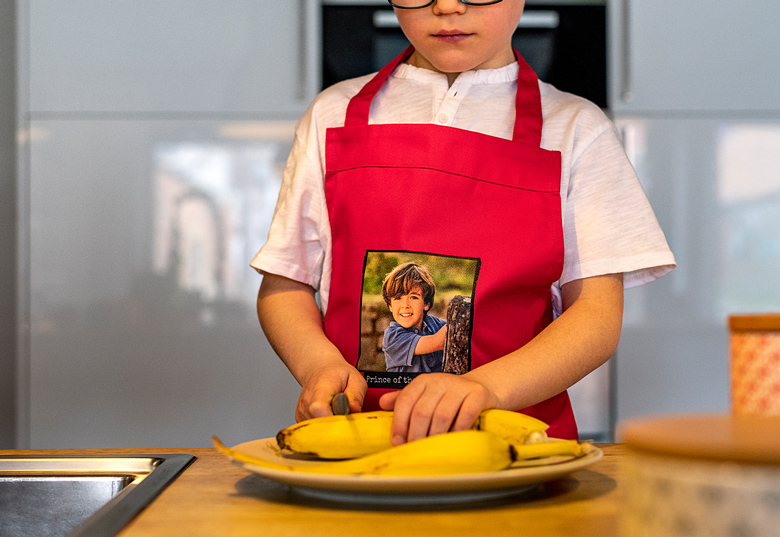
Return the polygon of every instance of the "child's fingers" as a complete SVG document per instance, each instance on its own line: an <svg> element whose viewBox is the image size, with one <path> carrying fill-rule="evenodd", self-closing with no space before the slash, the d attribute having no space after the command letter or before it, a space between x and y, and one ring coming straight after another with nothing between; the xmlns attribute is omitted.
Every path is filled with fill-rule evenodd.
<svg viewBox="0 0 780 537"><path fill-rule="evenodd" d="M485 389L477 383L458 376L448 377L447 385L431 419L429 435L441 434L451 431L469 430L482 410L490 406Z"/></svg>
<svg viewBox="0 0 780 537"><path fill-rule="evenodd" d="M397 444L423 438L429 435L430 429L438 406L446 391L446 382L438 382L440 374L428 374L419 376L402 390L395 401L394 410L395 414L392 427L393 444ZM444 415L440 415L435 418L441 423Z"/></svg>
<svg viewBox="0 0 780 537"><path fill-rule="evenodd" d="M399 445L408 441L411 414L417 401L426 389L421 375L409 384L402 390L398 392L393 403L394 416L391 428L391 437L393 445Z"/></svg>
<svg viewBox="0 0 780 537"><path fill-rule="evenodd" d="M452 427L452 431L458 431L470 429L477 419L482 410L489 408L495 408L495 402L486 400L489 399L478 392L472 392L465 397L462 402L456 418Z"/></svg>
<svg viewBox="0 0 780 537"><path fill-rule="evenodd" d="M329 398L325 404L322 399L317 399L319 400L312 401L309 407L309 413L311 417L323 417L332 415L332 411Z"/></svg>
<svg viewBox="0 0 780 537"><path fill-rule="evenodd" d="M438 432L445 432L449 427L451 420L443 428L442 423L447 419L446 415L438 408L444 394L440 390L436 389L432 386L428 385L426 391L417 400L411 410L407 436L409 442L427 437Z"/></svg>
<svg viewBox="0 0 780 537"><path fill-rule="evenodd" d="M399 391L388 392L379 397L379 403L380 407L384 410L394 410L395 403L397 399L401 392Z"/></svg>
<svg viewBox="0 0 780 537"><path fill-rule="evenodd" d="M332 415L331 402L334 395L345 390L346 382L342 377L337 376L323 375L311 383L303 387L296 409L296 420L301 421L312 418L328 416Z"/></svg>
<svg viewBox="0 0 780 537"><path fill-rule="evenodd" d="M348 379L347 384L344 390L348 397L350 405L350 412L361 412L367 390L367 385L365 379L358 373L354 373Z"/></svg>
<svg viewBox="0 0 780 537"><path fill-rule="evenodd" d="M303 403L305 415L309 418L323 417L332 415L331 404L332 397L336 392L328 387L320 385L310 392L309 396Z"/></svg>
<svg viewBox="0 0 780 537"><path fill-rule="evenodd" d="M394 444L457 430L464 430L470 428L481 411L486 408L496 407L496 398L479 383L461 377L449 375L432 374L421 376L395 396L394 402L388 395L385 405L393 402L395 417L392 430Z"/></svg>

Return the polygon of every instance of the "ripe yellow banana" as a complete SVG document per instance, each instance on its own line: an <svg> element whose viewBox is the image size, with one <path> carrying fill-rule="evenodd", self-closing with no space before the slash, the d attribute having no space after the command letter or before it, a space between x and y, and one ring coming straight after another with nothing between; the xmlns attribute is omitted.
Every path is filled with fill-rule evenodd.
<svg viewBox="0 0 780 537"><path fill-rule="evenodd" d="M274 469L321 474L352 475L423 476L497 471L508 467L515 459L515 449L511 443L496 435L483 431L470 430L436 435L407 443L365 456L341 461L329 461L311 465L289 464L282 462L272 462L265 459L241 453L226 447L216 437L212 438L218 450L235 459L258 466Z"/></svg>
<svg viewBox="0 0 780 537"><path fill-rule="evenodd" d="M523 444L543 441L547 439L546 430L550 427L546 423L531 416L516 412L497 409L488 409L481 412L472 428L494 433L514 444Z"/></svg>
<svg viewBox="0 0 780 537"><path fill-rule="evenodd" d="M392 447L391 436L391 425L394 414L388 410L329 416L306 420L281 430L276 437L278 446L283 449L288 449L297 453L308 454L327 459L345 459L359 457L387 449Z"/></svg>
<svg viewBox="0 0 780 537"><path fill-rule="evenodd" d="M346 459L364 456L392 447L391 438L392 411L375 411L368 412L308 419L281 430L276 436L278 447L298 453L311 455L326 459ZM542 421L527 415L507 410L489 409L481 413L472 428L493 433L514 444L521 444L545 441L548 425Z"/></svg>

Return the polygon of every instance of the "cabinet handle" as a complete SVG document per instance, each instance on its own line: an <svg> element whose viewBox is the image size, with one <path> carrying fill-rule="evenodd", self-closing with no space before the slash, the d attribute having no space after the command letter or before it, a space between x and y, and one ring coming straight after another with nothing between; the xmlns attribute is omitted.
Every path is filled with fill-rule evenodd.
<svg viewBox="0 0 780 537"><path fill-rule="evenodd" d="M378 29L400 28L400 24L394 12L386 10L376 10L372 16L373 26Z"/></svg>
<svg viewBox="0 0 780 537"><path fill-rule="evenodd" d="M630 4L631 0L623 0L622 4L621 23L622 57L621 98L626 103L632 102L634 98L632 80L631 57L631 29Z"/></svg>
<svg viewBox="0 0 780 537"><path fill-rule="evenodd" d="M549 10L540 10L536 11L526 10L519 21L518 26L519 29L557 29L560 24L560 16L557 11Z"/></svg>

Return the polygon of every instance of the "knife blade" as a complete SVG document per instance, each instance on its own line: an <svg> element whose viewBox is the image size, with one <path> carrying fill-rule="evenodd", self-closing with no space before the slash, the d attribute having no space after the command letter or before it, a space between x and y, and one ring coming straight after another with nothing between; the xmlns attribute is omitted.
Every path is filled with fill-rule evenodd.
<svg viewBox="0 0 780 537"><path fill-rule="evenodd" d="M331 405L332 411L334 415L347 415L350 411L348 398L344 392L336 394L331 401Z"/></svg>

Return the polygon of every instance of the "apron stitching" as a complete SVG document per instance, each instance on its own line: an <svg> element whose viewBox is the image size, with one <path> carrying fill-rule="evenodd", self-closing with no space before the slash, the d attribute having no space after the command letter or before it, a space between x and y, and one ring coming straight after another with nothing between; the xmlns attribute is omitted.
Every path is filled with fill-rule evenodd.
<svg viewBox="0 0 780 537"><path fill-rule="evenodd" d="M560 196L559 188L549 190L545 189L535 189L524 187L509 185L492 181L476 178L470 176L447 171L432 167L414 166L403 166L395 165L391 166L373 165L364 165L359 166L329 170L328 174L363 169L411 169L430 170L454 176L466 178L478 182L530 192L555 194Z"/></svg>

